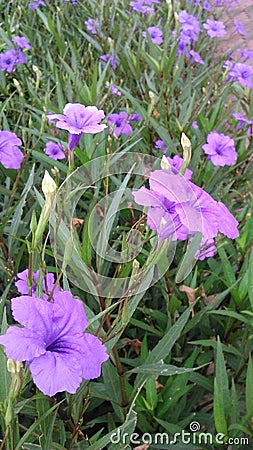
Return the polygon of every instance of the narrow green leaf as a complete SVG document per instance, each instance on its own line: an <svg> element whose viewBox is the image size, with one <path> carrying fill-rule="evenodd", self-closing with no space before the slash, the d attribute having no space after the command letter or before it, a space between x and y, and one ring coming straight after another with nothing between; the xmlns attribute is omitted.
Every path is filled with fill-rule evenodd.
<svg viewBox="0 0 253 450"><path fill-rule="evenodd" d="M177 367L172 365L164 364L159 364L155 363L157 364L145 364L137 368L133 369L132 369L127 373L140 373L149 375L153 375L155 374L157 375L170 376L188 373L198 370L203 367L205 366L203 365L199 367L195 368L193 368Z"/></svg>
<svg viewBox="0 0 253 450"><path fill-rule="evenodd" d="M2 348L1 346L0 353L0 372L1 376L0 389L0 402L4 402L8 397L8 395L10 391L11 379L11 375L9 371L7 369L7 358L4 353ZM6 308L4 308L3 313L1 328L1 334L4 334L6 331L8 326L7 321L6 312Z"/></svg>
<svg viewBox="0 0 253 450"><path fill-rule="evenodd" d="M214 417L215 425L217 433L223 433L224 435L224 439L227 435L227 425L224 408L223 400L221 397L221 393L217 384L217 381L215 377L214 382L214 401L213 405Z"/></svg>
<svg viewBox="0 0 253 450"><path fill-rule="evenodd" d="M252 426L253 410L253 365L251 355L249 355L249 356L246 379L246 408L248 419Z"/></svg>
<svg viewBox="0 0 253 450"><path fill-rule="evenodd" d="M230 408L230 397L229 390L228 379L224 357L221 343L219 337L217 339L217 351L215 365L215 372L217 384L218 391L220 395L220 400L222 404L223 402L224 407L224 411L226 419L228 419Z"/></svg>
<svg viewBox="0 0 253 450"><path fill-rule="evenodd" d="M202 237L202 233L198 232L194 236L192 240L188 243L187 250L179 267L177 272L176 279L175 278L176 283L181 283L189 274L191 272L197 261L198 260L194 257L199 247Z"/></svg>
<svg viewBox="0 0 253 450"><path fill-rule="evenodd" d="M49 416L53 411L58 408L60 403L61 403L66 400L65 399L55 405L51 408L44 414L33 423L25 433L20 440L14 450L18 450L23 448L22 447L28 438L37 428L41 423L41 422L45 420L45 418Z"/></svg>
<svg viewBox="0 0 253 450"><path fill-rule="evenodd" d="M28 179L23 190L21 194L21 199L15 211L15 212L11 221L11 227L10 225L8 244L10 254L11 252L13 243L15 240L15 236L17 236L19 226L22 224L22 218L21 220L23 210L27 196L33 184L34 176L34 170L35 166L34 164L31 170L30 170Z"/></svg>
<svg viewBox="0 0 253 450"><path fill-rule="evenodd" d="M253 247L250 253L249 265L248 272L248 291L251 307L253 310Z"/></svg>

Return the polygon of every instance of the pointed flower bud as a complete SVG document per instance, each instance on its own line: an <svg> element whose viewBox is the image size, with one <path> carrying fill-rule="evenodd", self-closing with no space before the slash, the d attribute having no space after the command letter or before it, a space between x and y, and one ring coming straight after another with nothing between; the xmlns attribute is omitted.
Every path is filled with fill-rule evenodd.
<svg viewBox="0 0 253 450"><path fill-rule="evenodd" d="M184 175L185 172L188 165L189 165L191 158L191 142L187 136L186 137L185 133L182 133L181 138L181 145L183 149L183 156L184 162L180 171L180 175Z"/></svg>
<svg viewBox="0 0 253 450"><path fill-rule="evenodd" d="M164 154L161 161L161 169L170 170L171 168L171 166L166 156Z"/></svg>
<svg viewBox="0 0 253 450"><path fill-rule="evenodd" d="M46 170L45 173L44 177L42 181L42 190L45 197L45 201L39 220L37 229L35 235L35 245L37 245L39 241L42 236L49 219L51 213L54 200L57 188L57 186L55 182Z"/></svg>

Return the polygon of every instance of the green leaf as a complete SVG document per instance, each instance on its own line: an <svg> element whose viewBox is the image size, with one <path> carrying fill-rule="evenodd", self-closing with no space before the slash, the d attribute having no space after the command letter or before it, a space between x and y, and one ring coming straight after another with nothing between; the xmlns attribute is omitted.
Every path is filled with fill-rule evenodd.
<svg viewBox="0 0 253 450"><path fill-rule="evenodd" d="M12 249L13 243L15 240L15 235L16 237L18 233L18 229L22 224L22 219L21 219L27 196L33 184L34 176L34 170L35 166L34 164L31 170L30 170L28 179L23 190L21 194L21 199L16 209L12 219L10 228L9 233L8 245L9 249L9 253L11 253Z"/></svg>
<svg viewBox="0 0 253 450"><path fill-rule="evenodd" d="M198 232L197 232L189 243L188 242L187 250L179 267L176 276L176 280L175 278L176 283L181 283L189 274L191 272L197 261L198 260L194 257L199 247L202 237L202 233Z"/></svg>
<svg viewBox="0 0 253 450"><path fill-rule="evenodd" d="M217 383L218 391L220 394L220 401L223 402L225 415L226 419L228 418L230 409L230 398L228 380L227 372L222 347L220 340L218 335L217 342L217 349L215 365L215 372Z"/></svg>
<svg viewBox="0 0 253 450"><path fill-rule="evenodd" d="M177 340L180 336L183 329L189 317L192 307L193 306L186 308L186 310L172 327L168 329L168 330L162 339L158 343L150 353L147 358L145 362L146 366L151 364L155 365L159 363L169 355L172 348ZM146 374L142 374L137 376L134 387L134 394L138 390L143 383L144 383L147 376ZM141 365L138 369L139 369L141 373Z"/></svg>
<svg viewBox="0 0 253 450"><path fill-rule="evenodd" d="M151 375L157 375L170 376L188 373L198 370L206 365L199 366L201 367L193 368L177 367L172 365L164 364L145 364L141 366L134 369L132 369L127 373L139 373Z"/></svg>
<svg viewBox="0 0 253 450"><path fill-rule="evenodd" d="M153 377L152 375L148 381L147 379L146 386L146 399L147 403L151 406L152 412L156 408L158 399L158 395L156 387L156 378L154 374Z"/></svg>
<svg viewBox="0 0 253 450"><path fill-rule="evenodd" d="M214 416L214 420L217 433L223 433L224 435L224 442L227 435L227 424L225 415L224 406L221 396L221 394L218 387L216 377L214 380L214 401L213 406Z"/></svg>
<svg viewBox="0 0 253 450"><path fill-rule="evenodd" d="M119 381L119 376L117 372L117 370L109 360L103 364L102 369L103 376L105 388L106 392L110 395L112 405L117 415L119 420L124 421L124 417L122 408L120 405L122 401L121 391Z"/></svg>
<svg viewBox="0 0 253 450"><path fill-rule="evenodd" d="M248 272L248 291L251 307L253 310L253 247L250 253L249 265Z"/></svg>
<svg viewBox="0 0 253 450"><path fill-rule="evenodd" d="M9 371L7 369L7 358L3 352L3 348L1 346L0 353L0 372L1 376L0 389L0 402L4 402L8 397L10 391L11 379L11 375ZM5 334L6 331L8 327L6 315L6 308L4 308L3 313L1 328L1 334Z"/></svg>
<svg viewBox="0 0 253 450"><path fill-rule="evenodd" d="M31 425L22 437L18 443L14 450L18 450L22 448L26 441L29 437L39 426L45 419L47 417L54 411L59 407L60 403L61 403L66 400L65 399L55 405L47 411Z"/></svg>
<svg viewBox="0 0 253 450"><path fill-rule="evenodd" d="M249 355L249 356L246 379L246 406L247 416L249 421L252 427L253 409L253 365L251 355Z"/></svg>

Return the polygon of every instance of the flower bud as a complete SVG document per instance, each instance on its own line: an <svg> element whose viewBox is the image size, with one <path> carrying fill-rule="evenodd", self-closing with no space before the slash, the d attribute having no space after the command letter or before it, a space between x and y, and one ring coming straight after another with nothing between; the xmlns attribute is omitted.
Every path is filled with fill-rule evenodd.
<svg viewBox="0 0 253 450"><path fill-rule="evenodd" d="M161 161L161 168L167 170L171 170L171 165L170 165L168 160L166 156L164 154Z"/></svg>
<svg viewBox="0 0 253 450"><path fill-rule="evenodd" d="M48 199L50 194L54 194L55 193L57 188L56 184L46 169L42 183L42 190L46 200Z"/></svg>
<svg viewBox="0 0 253 450"><path fill-rule="evenodd" d="M184 175L186 169L190 162L191 158L191 142L187 136L186 137L185 133L182 133L181 138L181 143L183 150L183 158L184 162L180 171L180 175Z"/></svg>
<svg viewBox="0 0 253 450"><path fill-rule="evenodd" d="M19 373L21 370L23 365L22 362L17 361L13 359L7 359L7 370L13 374Z"/></svg>
<svg viewBox="0 0 253 450"><path fill-rule="evenodd" d="M37 245L39 241L42 236L49 219L52 209L53 204L55 197L57 186L55 182L46 170L45 173L44 177L42 181L42 190L44 194L45 198L45 202L43 207L41 213L39 220L37 229L35 235L35 245Z"/></svg>

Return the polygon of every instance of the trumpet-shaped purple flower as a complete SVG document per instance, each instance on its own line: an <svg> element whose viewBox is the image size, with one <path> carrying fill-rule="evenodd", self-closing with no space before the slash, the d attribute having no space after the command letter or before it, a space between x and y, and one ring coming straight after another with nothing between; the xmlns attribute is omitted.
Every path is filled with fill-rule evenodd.
<svg viewBox="0 0 253 450"><path fill-rule="evenodd" d="M30 49L32 48L27 38L18 36L13 36L15 37L11 40L20 48Z"/></svg>
<svg viewBox="0 0 253 450"><path fill-rule="evenodd" d="M212 38L216 37L221 38L223 38L226 34L225 24L221 21L217 21L212 18L208 19L207 19L206 23L203 24L203 27L207 30L207 34Z"/></svg>
<svg viewBox="0 0 253 450"><path fill-rule="evenodd" d="M89 31L93 34L97 34L97 31L99 26L99 22L95 19L89 18L91 19L89 19L84 22L87 29Z"/></svg>
<svg viewBox="0 0 253 450"><path fill-rule="evenodd" d="M132 130L132 126L131 125L128 121L128 114L124 111L123 111L118 114L114 113L109 115L108 118L108 122L110 126L110 134L114 134L118 138L121 134L126 135L130 134Z"/></svg>
<svg viewBox="0 0 253 450"><path fill-rule="evenodd" d="M42 0L35 0L32 2L28 4L30 5L28 5L31 9L35 10L39 8L41 6L46 6L46 3Z"/></svg>
<svg viewBox="0 0 253 450"><path fill-rule="evenodd" d="M203 65L204 63L204 61L199 54L199 53L193 50L192 49L189 53L192 57L191 62L190 60L190 64L196 63L195 62L200 64Z"/></svg>
<svg viewBox="0 0 253 450"><path fill-rule="evenodd" d="M233 65L230 70L228 75L228 79L233 78L235 82L238 82L241 86L246 87L253 88L253 83L252 79L253 75L253 68L250 66L246 64L240 63L238 62Z"/></svg>
<svg viewBox="0 0 253 450"><path fill-rule="evenodd" d="M206 0L203 2L203 9L205 9L207 11L211 11L212 9L212 5Z"/></svg>
<svg viewBox="0 0 253 450"><path fill-rule="evenodd" d="M36 296L37 289L39 280L39 270L32 273L32 278L31 295L28 282L28 269L26 269L21 272L17 274L18 279L15 283L16 287L21 294ZM47 299L49 294L51 293L54 287L55 282L54 273L47 273L45 277L44 275L41 280L42 284L42 295L44 299ZM58 292L60 288L56 288L53 292Z"/></svg>
<svg viewBox="0 0 253 450"><path fill-rule="evenodd" d="M198 232L202 232L202 241L196 257L202 259L213 255L216 251L213 240L217 235L220 232L231 238L235 238L239 235L237 227L238 223L223 203L215 201L209 194L189 180L191 173L186 172L184 176L180 175L175 167L171 166L171 170L157 170L152 172L149 180L150 190L143 187L133 193L136 202L141 205L148 207L147 222L151 229L157 231L160 240L170 237L174 240L184 240ZM183 163L178 160L175 165L181 166Z"/></svg>
<svg viewBox="0 0 253 450"><path fill-rule="evenodd" d="M160 28L156 27L148 27L148 33L150 36L152 43L159 45L163 43L163 37L162 39L163 34L162 30ZM145 31L141 34L145 37L146 37L147 33Z"/></svg>
<svg viewBox="0 0 253 450"><path fill-rule="evenodd" d="M129 115L128 119L131 121L138 121L142 120L142 117L140 115L133 113Z"/></svg>
<svg viewBox="0 0 253 450"><path fill-rule="evenodd" d="M142 0L137 0L139 1L131 1L130 4L131 7L133 12L138 12L145 16L148 14L150 15L154 14L155 11L154 8L150 7L146 1ZM152 4L151 2L150 4Z"/></svg>
<svg viewBox="0 0 253 450"><path fill-rule="evenodd" d="M23 154L18 147L18 146L22 145L22 141L17 137L15 133L3 130L0 133L0 162L5 168L10 169L19 169L24 155Z"/></svg>
<svg viewBox="0 0 253 450"><path fill-rule="evenodd" d="M166 145L164 141L159 139L159 141L158 139L155 143L155 147L156 149L160 149L162 150L162 154L165 155L167 150L167 149Z"/></svg>
<svg viewBox="0 0 253 450"><path fill-rule="evenodd" d="M188 59L190 56L188 48L188 45L191 45L198 40L198 36L200 32L200 27L199 22L195 16L190 14L186 10L182 10L178 15L178 19L181 26L180 29L180 33L178 39L178 54L184 53ZM175 31L172 33L175 34Z"/></svg>
<svg viewBox="0 0 253 450"><path fill-rule="evenodd" d="M7 357L20 362L26 361L29 365L34 382L45 395L52 396L59 392L66 391L74 394L84 378L88 380L100 376L102 363L108 359L105 346L100 342L98 338L88 333L82 333L88 324L82 302L74 298L69 291L59 291L52 302L37 297L23 296L12 299L12 311L15 320L24 327L10 326L6 334L0 337L0 344L4 345Z"/></svg>
<svg viewBox="0 0 253 450"><path fill-rule="evenodd" d="M242 23L243 22L241 22L236 19L234 19L234 22L235 28L232 32L232 34L236 33L237 31L240 35L245 36L247 35L247 33Z"/></svg>
<svg viewBox="0 0 253 450"><path fill-rule="evenodd" d="M189 38L190 38L195 41L198 39L198 35L200 32L200 27L199 22L195 16L190 14L185 10L182 10L178 15L178 19L181 25L181 30L186 34L188 34Z"/></svg>
<svg viewBox="0 0 253 450"><path fill-rule="evenodd" d="M245 116L244 114L237 113L233 113L233 115L238 122L237 126L236 127L237 130L241 129L244 123L245 124L250 125L247 130L247 135L251 134L252 132L252 130L253 120L248 120Z"/></svg>
<svg viewBox="0 0 253 450"><path fill-rule="evenodd" d="M178 174L180 171L183 165L184 159L177 155L176 154L173 158L169 157L167 157L167 159L171 167L172 172L176 174ZM184 177L186 180L190 180L192 176L192 170L186 168L184 175Z"/></svg>
<svg viewBox="0 0 253 450"><path fill-rule="evenodd" d="M50 141L48 142L47 142L44 152L51 158L56 160L60 160L65 158L64 150L64 146L62 144L51 141Z"/></svg>
<svg viewBox="0 0 253 450"><path fill-rule="evenodd" d="M213 131L208 134L207 139L207 144L203 145L204 152L208 155L208 159L210 159L215 166L223 166L227 165L230 166L235 164L238 155L235 148L234 140L229 137L215 131Z"/></svg>
<svg viewBox="0 0 253 450"><path fill-rule="evenodd" d="M112 95L122 96L120 95L122 95L121 91L118 90L117 87L116 87L112 85L110 87L110 91Z"/></svg>
<svg viewBox="0 0 253 450"><path fill-rule="evenodd" d="M110 54L105 54L100 56L100 59L106 63L109 61L110 63L111 68L114 70L117 68L117 64L116 60L114 56Z"/></svg>
<svg viewBox="0 0 253 450"><path fill-rule="evenodd" d="M95 134L103 131L107 126L103 124L99 124L100 121L104 119L105 115L103 110L98 110L97 106L85 106L79 103L69 103L65 105L63 112L65 114L48 114L47 117L50 121L56 120L56 127L58 128L67 130L69 134L68 136L69 150L72 151L78 144L81 138L82 134Z"/></svg>
<svg viewBox="0 0 253 450"><path fill-rule="evenodd" d="M5 52L0 54L0 69L9 73L13 72L15 70L16 66L17 53L15 49L10 49Z"/></svg>
<svg viewBox="0 0 253 450"><path fill-rule="evenodd" d="M17 65L21 64L25 64L27 60L26 59L25 55L23 53L20 49L10 49L5 52L0 54L0 69L9 73L14 72L15 70Z"/></svg>

